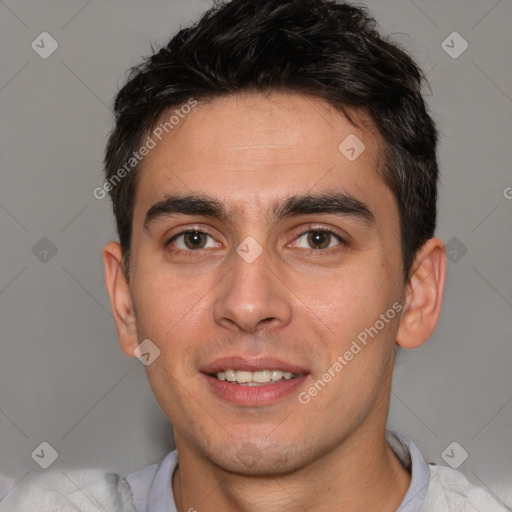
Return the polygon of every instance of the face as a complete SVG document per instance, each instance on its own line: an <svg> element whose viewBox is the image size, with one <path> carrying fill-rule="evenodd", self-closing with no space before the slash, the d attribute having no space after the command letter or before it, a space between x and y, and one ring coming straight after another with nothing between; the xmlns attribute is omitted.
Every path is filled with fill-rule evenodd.
<svg viewBox="0 0 512 512"><path fill-rule="evenodd" d="M186 449L228 471L256 474L297 470L338 446L354 432L382 428L386 420L389 377L404 290L398 208L395 198L380 177L382 142L372 129L358 130L340 113L318 99L300 95L274 93L267 96L252 94L220 98L194 108L145 158L136 194L131 252L130 292L135 314L138 342L149 338L161 353L146 369L153 392L172 423L178 449ZM362 146L354 146L354 135L364 144L364 152L356 156Z"/></svg>

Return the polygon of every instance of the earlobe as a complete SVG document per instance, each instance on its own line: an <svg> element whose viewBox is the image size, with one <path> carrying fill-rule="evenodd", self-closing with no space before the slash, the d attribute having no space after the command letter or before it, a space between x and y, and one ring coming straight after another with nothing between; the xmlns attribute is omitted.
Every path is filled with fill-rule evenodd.
<svg viewBox="0 0 512 512"><path fill-rule="evenodd" d="M432 334L440 317L445 280L446 268L445 248L443 242L437 238L431 238L417 252L410 279L407 286L404 308L396 341L401 347L411 349L422 345Z"/></svg>
<svg viewBox="0 0 512 512"><path fill-rule="evenodd" d="M124 353L131 357L134 357L134 351L138 344L135 314L128 284L122 264L123 258L121 247L118 242L109 242L104 247L102 253L105 271L105 283L110 299L111 306L113 313L115 325L119 340L120 346Z"/></svg>

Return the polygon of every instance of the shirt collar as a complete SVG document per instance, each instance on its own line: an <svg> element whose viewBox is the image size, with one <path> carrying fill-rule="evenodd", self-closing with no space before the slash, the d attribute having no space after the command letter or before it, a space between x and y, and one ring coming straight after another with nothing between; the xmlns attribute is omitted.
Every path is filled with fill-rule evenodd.
<svg viewBox="0 0 512 512"><path fill-rule="evenodd" d="M388 430L386 433L386 439L391 448L402 464L411 474L411 479L409 487L397 511L398 512L419 512L424 501L428 488L430 476L429 469L418 447L406 436L397 432Z"/></svg>
<svg viewBox="0 0 512 512"><path fill-rule="evenodd" d="M132 491L134 505L136 512L177 512L172 489L172 477L178 462L178 455L176 450L167 455L160 464L147 467L126 477ZM407 492L396 512L419 512L424 501L428 488L430 474L429 469L421 453L412 440L400 433L388 430L386 434L386 440L402 464L411 474L411 481Z"/></svg>

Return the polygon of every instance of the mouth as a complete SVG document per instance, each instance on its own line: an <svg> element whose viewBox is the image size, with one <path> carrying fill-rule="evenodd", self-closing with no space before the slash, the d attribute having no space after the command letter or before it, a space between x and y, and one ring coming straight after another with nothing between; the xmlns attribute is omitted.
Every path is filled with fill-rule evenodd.
<svg viewBox="0 0 512 512"><path fill-rule="evenodd" d="M219 380L224 381L243 386L259 386L276 383L285 380L290 380L295 379L300 376L289 371L276 369L268 370L249 371L241 370L229 369L224 371L220 371L210 375L210 376Z"/></svg>
<svg viewBox="0 0 512 512"><path fill-rule="evenodd" d="M199 369L209 385L210 389L217 398L238 405L253 407L272 404L283 399L288 396L302 384L310 374L304 367L273 358L262 358L227 357L218 360Z"/></svg>

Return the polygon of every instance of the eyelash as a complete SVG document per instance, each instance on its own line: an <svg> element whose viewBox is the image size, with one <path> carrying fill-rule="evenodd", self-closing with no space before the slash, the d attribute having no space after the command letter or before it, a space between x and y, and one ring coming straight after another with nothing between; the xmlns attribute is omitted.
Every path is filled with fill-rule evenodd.
<svg viewBox="0 0 512 512"><path fill-rule="evenodd" d="M191 229L189 228L178 233L174 235L167 241L165 245L168 246L179 237L187 234L196 233L204 234L209 236L213 239L213 235L207 231L203 229ZM172 249L173 254L183 255L187 257L194 257L194 253L197 253L201 251L200 249L194 250Z"/></svg>
<svg viewBox="0 0 512 512"><path fill-rule="evenodd" d="M313 232L314 233L322 233L330 235L340 242L341 245L347 245L346 240L337 233L329 229L323 227L319 227L309 226L307 229L296 236L295 239L296 240L300 238L306 234ZM309 249L308 251L313 253L333 251L333 247L329 249Z"/></svg>
<svg viewBox="0 0 512 512"><path fill-rule="evenodd" d="M332 235L335 239L339 241L341 245L348 245L345 239L335 232L329 229L321 227L308 226L308 228L297 235L294 240L296 240L309 233L313 232L317 233L318 232ZM165 245L168 246L179 237L187 234L196 233L204 234L214 238L212 234L202 229L186 229L174 235L167 241ZM176 254L184 255L188 257L193 257L194 253L198 253L202 249L192 250L173 249L172 252ZM310 253L329 252L333 250L333 248L328 249L310 249L305 251Z"/></svg>

